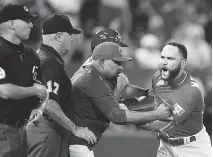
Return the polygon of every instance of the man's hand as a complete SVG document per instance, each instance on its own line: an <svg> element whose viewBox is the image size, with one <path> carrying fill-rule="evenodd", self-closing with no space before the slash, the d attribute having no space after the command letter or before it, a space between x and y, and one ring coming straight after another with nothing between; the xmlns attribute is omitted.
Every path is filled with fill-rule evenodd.
<svg viewBox="0 0 213 157"><path fill-rule="evenodd" d="M169 121L173 120L173 117L171 115L171 110L170 106L169 106L165 104L160 104L160 105L155 111L157 115L157 119L160 120Z"/></svg>
<svg viewBox="0 0 213 157"><path fill-rule="evenodd" d="M42 116L43 113L42 112L40 109L36 109L32 110L28 121L31 123L35 123L33 124L38 125L38 121Z"/></svg>
<svg viewBox="0 0 213 157"><path fill-rule="evenodd" d="M33 86L35 88L37 97L41 100L43 101L46 97L47 95L47 91L46 87L38 83L34 83Z"/></svg>
<svg viewBox="0 0 213 157"><path fill-rule="evenodd" d="M75 126L72 132L73 132L74 135L80 138L81 138L85 139L88 143L89 144L95 144L97 142L97 138L96 138L95 134L86 127L87 128L76 126Z"/></svg>
<svg viewBox="0 0 213 157"><path fill-rule="evenodd" d="M153 89L148 89L146 95L147 98L151 98L154 99L154 94L155 94Z"/></svg>

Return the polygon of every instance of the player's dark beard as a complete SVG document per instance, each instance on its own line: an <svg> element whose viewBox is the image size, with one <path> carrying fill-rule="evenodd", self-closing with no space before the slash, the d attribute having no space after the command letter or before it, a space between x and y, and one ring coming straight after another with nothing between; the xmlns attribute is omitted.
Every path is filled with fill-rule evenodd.
<svg viewBox="0 0 213 157"><path fill-rule="evenodd" d="M181 68L181 65L178 66L178 67L174 69L169 71L169 76L167 80L171 80L175 78L179 73Z"/></svg>

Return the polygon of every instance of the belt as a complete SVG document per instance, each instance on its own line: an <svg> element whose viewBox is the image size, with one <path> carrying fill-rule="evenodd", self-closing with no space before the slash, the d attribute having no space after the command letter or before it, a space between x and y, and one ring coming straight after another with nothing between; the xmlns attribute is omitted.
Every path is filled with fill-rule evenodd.
<svg viewBox="0 0 213 157"><path fill-rule="evenodd" d="M0 120L0 123L7 125L9 125L14 126L19 128L25 125L27 121L26 119L17 119L19 120L15 119L3 118Z"/></svg>
<svg viewBox="0 0 213 157"><path fill-rule="evenodd" d="M178 146L188 144L194 141L196 141L196 136L183 137L179 138L171 139L173 138L168 138L164 136L160 135L158 135L158 138L167 143L173 146Z"/></svg>

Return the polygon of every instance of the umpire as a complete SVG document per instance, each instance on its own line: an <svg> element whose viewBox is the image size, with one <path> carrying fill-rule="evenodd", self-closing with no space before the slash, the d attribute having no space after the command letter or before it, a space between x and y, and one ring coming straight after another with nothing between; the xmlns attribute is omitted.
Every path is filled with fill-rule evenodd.
<svg viewBox="0 0 213 157"><path fill-rule="evenodd" d="M53 14L44 21L42 25L42 33L43 43L38 51L39 56L41 63L42 76L50 94L50 98L43 116L38 122L37 126L36 124L30 122L27 126L28 146L29 146L28 157L67 157L68 153L68 142L65 129L69 130L71 132L76 136L85 140L89 143L93 144L96 142L96 138L94 134L85 127L79 127L74 124L67 116L67 111L70 105L70 94L72 86L69 78L65 70L65 59L68 53L70 53L70 47L74 39L72 34L80 34L81 31L73 27L68 17L62 14Z"/></svg>
<svg viewBox="0 0 213 157"><path fill-rule="evenodd" d="M40 62L38 57L35 51L29 48L22 43L22 40L26 40L29 39L29 35L32 27L33 27L32 21L36 16L31 14L26 6L18 5L6 5L0 12L0 58L0 157L27 157L27 146L25 124L26 120L29 116L32 109L37 107L39 100L43 100L46 96L46 90L45 86L41 85Z"/></svg>

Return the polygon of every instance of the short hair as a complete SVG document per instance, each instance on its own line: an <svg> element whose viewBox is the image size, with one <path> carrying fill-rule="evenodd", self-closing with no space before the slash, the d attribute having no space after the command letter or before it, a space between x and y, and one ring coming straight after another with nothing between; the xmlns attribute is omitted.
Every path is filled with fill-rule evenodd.
<svg viewBox="0 0 213 157"><path fill-rule="evenodd" d="M170 42L165 45L171 45L177 47L179 51L182 55L184 59L187 59L187 51L186 47L182 44L175 42Z"/></svg>

